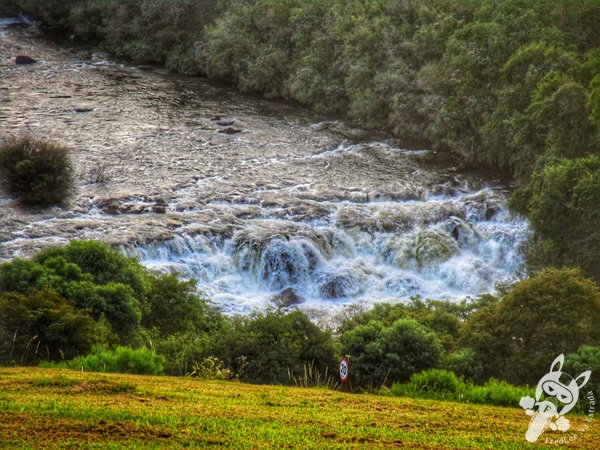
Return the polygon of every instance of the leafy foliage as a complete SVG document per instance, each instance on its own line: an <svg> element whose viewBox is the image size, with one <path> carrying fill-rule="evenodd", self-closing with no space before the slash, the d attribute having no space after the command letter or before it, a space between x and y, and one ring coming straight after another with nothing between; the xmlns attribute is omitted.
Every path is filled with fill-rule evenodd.
<svg viewBox="0 0 600 450"><path fill-rule="evenodd" d="M413 373L437 366L441 355L441 345L437 336L431 330L412 319L399 319L389 326L385 326L381 321L371 321L345 333L341 337L342 351L343 355L349 355L352 369L352 382L359 386L377 388L387 383L407 380Z"/></svg>
<svg viewBox="0 0 600 450"><path fill-rule="evenodd" d="M26 136L17 138L10 138L0 145L0 177L9 193L15 195L19 200L28 205L52 205L64 202L73 186L73 177L74 171L67 148L58 144Z"/></svg>
<svg viewBox="0 0 600 450"><path fill-rule="evenodd" d="M576 378L581 373L590 370L591 374L589 381L582 389L580 395L583 397L584 392L592 391L596 399L600 394L600 347L585 345L580 347L577 351L566 356L563 371Z"/></svg>
<svg viewBox="0 0 600 450"><path fill-rule="evenodd" d="M513 386L506 382L493 379L480 386L465 382L450 371L432 369L414 374L408 383L396 383L389 389L389 393L393 395L454 401L464 403L485 404L489 405L515 407L519 404L520 399L525 396L533 396L533 388Z"/></svg>
<svg viewBox="0 0 600 450"><path fill-rule="evenodd" d="M94 330L94 320L84 311L78 310L54 292L45 290L33 290L26 294L12 293L0 293L0 364L35 364L42 358L50 360L60 360L64 358L70 358L89 351L95 341Z"/></svg>
<svg viewBox="0 0 600 450"><path fill-rule="evenodd" d="M95 347L92 352L84 356L80 356L69 361L56 364L49 364L45 363L40 366L45 367L69 368L75 370L97 372L120 373L126 373L148 375L158 375L163 373L163 367L164 357L160 356L145 348L141 348L133 349L129 347L118 346L112 350L110 350L100 347Z"/></svg>
<svg viewBox="0 0 600 450"><path fill-rule="evenodd" d="M559 267L565 265L581 267L586 275L593 277L596 281L600 281L600 267L597 262L600 249L600 216L597 211L600 198L600 157L594 155L573 160L561 159L550 162L534 174L530 183L522 188L515 196L512 203L514 208L523 212L528 211L531 224L536 232L535 244L529 256L530 265L534 268L549 266Z"/></svg>
<svg viewBox="0 0 600 450"><path fill-rule="evenodd" d="M332 370L336 365L336 350L329 333L322 330L316 325L301 311L268 311L264 313L257 313L249 317L235 319L230 326L215 337L211 352L233 370L233 374L244 380L252 382L290 384L289 374L299 375L304 372L304 365L313 364L315 369L324 373L326 369Z"/></svg>
<svg viewBox="0 0 600 450"><path fill-rule="evenodd" d="M504 379L517 384L534 383L547 371L549 356L576 351L580 345L597 345L600 341L600 331L596 325L596 319L600 313L600 290L594 282L583 277L579 271L571 269L556 270L548 269L531 278L517 283L511 291L498 302L490 304L474 313L468 319L463 339L466 344L472 346L482 358L486 374Z"/></svg>

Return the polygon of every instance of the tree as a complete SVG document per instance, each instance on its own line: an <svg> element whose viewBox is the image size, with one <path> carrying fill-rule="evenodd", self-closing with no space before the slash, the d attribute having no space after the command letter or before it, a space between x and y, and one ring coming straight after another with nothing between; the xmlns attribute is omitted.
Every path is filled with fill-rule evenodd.
<svg viewBox="0 0 600 450"><path fill-rule="evenodd" d="M585 387L585 392L592 391L597 399L600 394L600 347L596 346L591 346L583 345L576 352L568 354L565 359L564 371L574 377L576 377L581 373L590 369L592 373L588 383Z"/></svg>
<svg viewBox="0 0 600 450"><path fill-rule="evenodd" d="M520 212L527 212L532 226L535 231L535 244L528 256L529 264L532 269L548 266L560 267L564 265L581 267L585 274L600 282L600 266L599 262L600 246L600 212L597 207L600 202L600 157L594 155L573 160L555 159L533 174L531 181L516 192L510 206Z"/></svg>
<svg viewBox="0 0 600 450"><path fill-rule="evenodd" d="M583 277L580 271L573 269L549 269L516 284L513 289L498 302L490 304L469 316L466 324L463 343L472 347L482 356L487 376L500 377L514 384L536 383L540 376L547 370L548 364L557 354L575 352L581 345L597 345L600 341L600 330L597 325L597 321L600 316L600 290L594 282Z"/></svg>
<svg viewBox="0 0 600 450"><path fill-rule="evenodd" d="M268 311L235 320L229 329L225 329L215 336L214 348L208 350L208 356L216 356L244 380L259 383L276 383L287 384L291 382L290 374L297 376L304 373L305 368L311 365L323 375L327 369L330 374L335 365L336 350L330 334L322 330L316 325L301 311L294 311L287 313L280 311Z"/></svg>
<svg viewBox="0 0 600 450"><path fill-rule="evenodd" d="M89 351L95 341L94 334L94 321L86 312L78 310L53 291L40 290L42 291L31 291L27 294L9 293L0 294L0 362L4 364L35 364L41 359L57 361L66 358L70 358Z"/></svg>
<svg viewBox="0 0 600 450"><path fill-rule="evenodd" d="M149 329L157 328L162 335L170 335L190 330L209 331L218 328L222 323L223 319L218 311L208 304L206 300L200 298L196 293L196 284L194 280L188 281L181 281L174 275L164 275L151 278L149 291L147 295L148 311L142 318L142 325Z"/></svg>
<svg viewBox="0 0 600 450"><path fill-rule="evenodd" d="M342 353L351 357L352 379L358 386L377 388L384 384L399 381L406 381L414 373L437 366L441 355L441 345L438 338L433 331L411 319L399 319L390 326L386 327L380 321L371 321L341 335Z"/></svg>

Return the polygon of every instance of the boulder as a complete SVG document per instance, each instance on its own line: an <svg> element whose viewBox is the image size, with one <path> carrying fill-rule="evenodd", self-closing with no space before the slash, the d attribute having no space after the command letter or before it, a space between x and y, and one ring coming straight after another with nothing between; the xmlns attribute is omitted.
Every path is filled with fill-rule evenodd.
<svg viewBox="0 0 600 450"><path fill-rule="evenodd" d="M434 267L451 258L454 254L458 253L459 249L457 244L451 237L441 233L431 232L424 232L418 235L415 243L416 245L415 254L417 262L420 267Z"/></svg>
<svg viewBox="0 0 600 450"><path fill-rule="evenodd" d="M37 62L37 61L30 57L25 55L17 55L15 58L15 64L22 65L33 64Z"/></svg>
<svg viewBox="0 0 600 450"><path fill-rule="evenodd" d="M304 298L296 293L294 289L290 287L287 287L278 294L273 297L272 300L277 306L281 308L285 308L304 302Z"/></svg>
<svg viewBox="0 0 600 450"><path fill-rule="evenodd" d="M362 292L362 286L365 280L363 275L352 269L340 267L331 267L318 273L316 279L318 287L318 291L320 296L325 299L335 299L347 297L352 297Z"/></svg>
<svg viewBox="0 0 600 450"><path fill-rule="evenodd" d="M231 135L232 134L236 134L242 132L242 130L241 129L237 129L230 127L229 127L222 129L218 130L219 133Z"/></svg>

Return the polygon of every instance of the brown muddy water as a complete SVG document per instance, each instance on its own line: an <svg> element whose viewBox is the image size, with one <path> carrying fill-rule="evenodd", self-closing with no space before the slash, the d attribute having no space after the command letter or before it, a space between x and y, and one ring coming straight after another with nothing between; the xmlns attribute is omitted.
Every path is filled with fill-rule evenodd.
<svg viewBox="0 0 600 450"><path fill-rule="evenodd" d="M0 192L0 259L29 256L39 249L77 239L99 239L115 246L155 270L197 278L199 287L226 313L244 313L268 307L280 291L315 318L329 317L348 304L403 301L417 294L425 298L452 299L494 291L496 284L518 279L528 229L526 221L510 215L505 206L506 186L486 174L465 174L456 169L451 160L426 149L407 149L393 140L366 134L339 121L326 121L295 106L242 95L198 78L172 76L161 70L136 67L113 61L101 54L53 43L31 26L16 25L0 20L0 136L29 133L70 145L77 172L76 188L68 207L32 211L22 209L15 200ZM39 63L24 67L13 63L16 54L28 54Z"/></svg>

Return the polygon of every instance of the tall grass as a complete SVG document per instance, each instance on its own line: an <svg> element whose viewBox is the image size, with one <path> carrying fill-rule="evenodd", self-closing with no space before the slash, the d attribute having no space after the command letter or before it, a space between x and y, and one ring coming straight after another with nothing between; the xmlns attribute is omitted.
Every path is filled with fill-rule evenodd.
<svg viewBox="0 0 600 450"><path fill-rule="evenodd" d="M308 388L311 387L316 387L330 389L334 390L338 388L340 384L335 376L332 376L326 367L324 372L321 372L314 362L310 362L309 364L304 364L303 371L300 375L295 375L288 367L288 376L291 383L298 387Z"/></svg>
<svg viewBox="0 0 600 450"><path fill-rule="evenodd" d="M90 354L83 356L77 357L69 361L59 363L41 362L39 367L52 368L65 368L89 372L127 373L134 374L158 375L163 373L163 369L164 357L156 354L145 348L133 349L128 347L118 346L115 349L111 350L100 347L95 347Z"/></svg>
<svg viewBox="0 0 600 450"><path fill-rule="evenodd" d="M417 398L426 398L467 403L517 407L522 396L533 396L535 390L528 386L514 386L504 381L491 379L481 386L475 385L458 377L452 372L444 370L432 369L414 374L408 383L396 383L386 392L392 395Z"/></svg>

